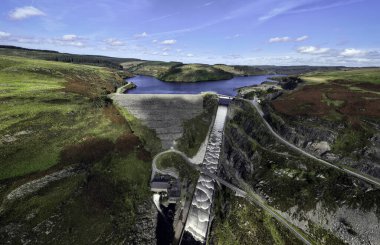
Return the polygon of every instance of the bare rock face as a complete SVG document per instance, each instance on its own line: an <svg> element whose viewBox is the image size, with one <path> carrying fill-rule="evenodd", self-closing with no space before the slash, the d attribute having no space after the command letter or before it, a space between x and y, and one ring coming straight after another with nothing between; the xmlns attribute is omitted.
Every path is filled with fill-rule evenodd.
<svg viewBox="0 0 380 245"><path fill-rule="evenodd" d="M144 202L137 207L135 230L136 231L133 236L129 238L129 241L125 244L152 244L156 244L156 234L157 218L158 212L153 202L150 200Z"/></svg>
<svg viewBox="0 0 380 245"><path fill-rule="evenodd" d="M282 215L304 231L309 232L310 228L312 222L320 224L324 229L332 231L335 234L345 242L351 244L377 244L380 240L380 233L378 232L380 228L380 222L374 211L368 212L363 212L362 210L349 208L345 205L339 207L334 211L328 211L321 203L317 203L315 209L305 212L301 210L298 210L297 206L290 208L287 212L283 212Z"/></svg>
<svg viewBox="0 0 380 245"><path fill-rule="evenodd" d="M331 149L331 148L328 142L324 141L319 141L321 142L315 142L310 144L310 148L318 155L320 156L330 151Z"/></svg>
<svg viewBox="0 0 380 245"><path fill-rule="evenodd" d="M143 124L155 131L162 143L163 149L168 149L173 146L175 141L181 137L183 133L183 123L188 120L193 118L202 113L203 109L203 95L153 94L115 94L111 97L117 104L125 109L137 118L141 120Z"/></svg>

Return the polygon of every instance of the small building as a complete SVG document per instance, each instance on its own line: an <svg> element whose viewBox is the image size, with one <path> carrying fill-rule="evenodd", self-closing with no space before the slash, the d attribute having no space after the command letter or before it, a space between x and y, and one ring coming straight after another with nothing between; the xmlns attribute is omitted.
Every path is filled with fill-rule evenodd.
<svg viewBox="0 0 380 245"><path fill-rule="evenodd" d="M224 105L228 106L229 104L233 99L233 97L229 96L222 95L218 95L219 99L219 105Z"/></svg>
<svg viewBox="0 0 380 245"><path fill-rule="evenodd" d="M169 182L165 181L154 181L154 179L151 183L151 191L158 193L164 192L168 192L168 189L170 186Z"/></svg>
<svg viewBox="0 0 380 245"><path fill-rule="evenodd" d="M178 181L173 181L175 182L171 182L170 187L168 189L168 202L171 203L175 203L179 201L181 197L181 193L180 182Z"/></svg>

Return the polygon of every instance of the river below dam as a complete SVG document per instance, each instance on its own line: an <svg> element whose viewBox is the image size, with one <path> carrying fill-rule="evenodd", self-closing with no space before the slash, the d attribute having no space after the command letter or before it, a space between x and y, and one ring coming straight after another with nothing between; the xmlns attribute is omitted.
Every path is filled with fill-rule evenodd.
<svg viewBox="0 0 380 245"><path fill-rule="evenodd" d="M133 89L127 91L128 94L197 94L203 92L215 92L219 94L222 94L231 96L235 96L237 93L236 89L241 87L261 84L261 83L265 81L270 80L270 77L279 76L282 75L261 75L255 76L235 77L231 79L227 80L209 81L192 83L166 82L161 81L154 77L138 75L132 78L127 79L127 81L132 82L137 85L137 88Z"/></svg>

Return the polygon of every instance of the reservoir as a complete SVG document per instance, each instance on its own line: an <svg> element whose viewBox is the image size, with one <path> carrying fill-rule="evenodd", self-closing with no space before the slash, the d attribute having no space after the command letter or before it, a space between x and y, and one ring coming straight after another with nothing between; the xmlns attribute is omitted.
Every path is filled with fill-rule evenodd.
<svg viewBox="0 0 380 245"><path fill-rule="evenodd" d="M134 77L126 80L132 82L137 85L136 89L129 90L127 93L134 94L197 94L203 92L207 92L211 91L217 93L231 96L235 96L237 92L235 90L241 87L255 85L260 84L265 81L272 77L280 75L260 75L256 76L236 77L228 80L208 81L204 82L188 83L182 83L164 82L157 79L153 77L139 75Z"/></svg>

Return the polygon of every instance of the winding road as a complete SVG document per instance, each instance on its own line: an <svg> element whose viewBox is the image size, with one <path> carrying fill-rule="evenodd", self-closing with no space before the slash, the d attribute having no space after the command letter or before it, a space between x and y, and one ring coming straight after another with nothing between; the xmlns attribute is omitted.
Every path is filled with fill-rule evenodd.
<svg viewBox="0 0 380 245"><path fill-rule="evenodd" d="M183 152L176 150L172 148L166 151L160 153L155 156L153 160L155 166L155 160L160 156L166 153L171 152L176 153L182 156L189 165L201 173L208 176L229 189L235 192L236 196L239 196L245 199L252 204L256 205L266 211L274 218L279 222L286 227L297 237L303 242L308 245L313 244L307 238L292 225L288 222L272 208L266 204L262 198L256 194L252 192L248 193L244 190L234 185L214 174L210 172L206 169L199 166L193 163Z"/></svg>
<svg viewBox="0 0 380 245"><path fill-rule="evenodd" d="M254 107L255 108L262 119L264 123L273 136L274 136L280 141L286 145L299 153L300 153L329 167L331 167L343 172L360 179L377 187L378 188L380 188L380 180L378 180L373 177L360 173L351 170L346 167L342 166L338 166L317 157L299 148L293 144L289 142L283 138L277 133L274 130L266 120L265 120L263 111L261 109L256 98L253 100L245 100L250 102Z"/></svg>

